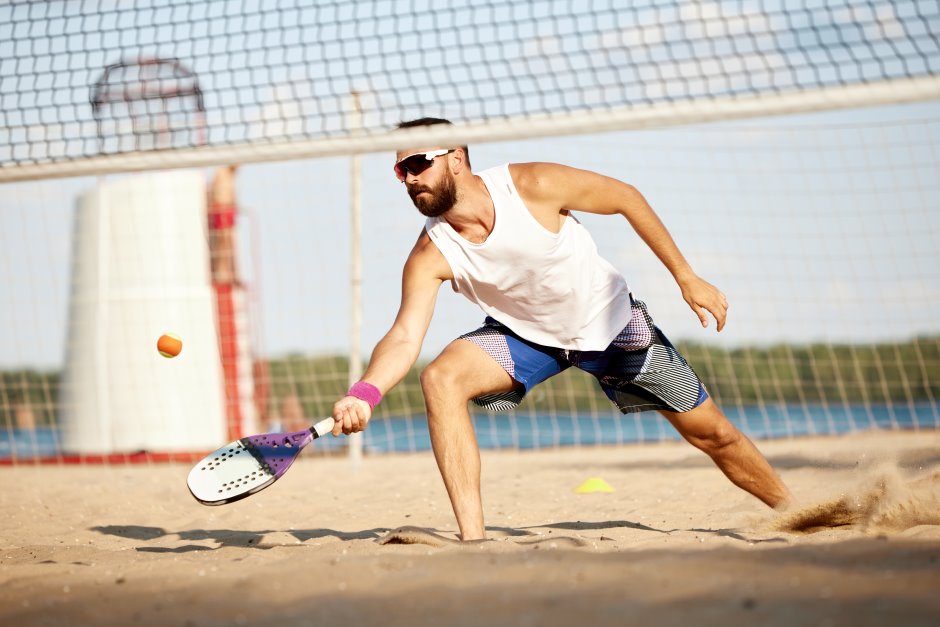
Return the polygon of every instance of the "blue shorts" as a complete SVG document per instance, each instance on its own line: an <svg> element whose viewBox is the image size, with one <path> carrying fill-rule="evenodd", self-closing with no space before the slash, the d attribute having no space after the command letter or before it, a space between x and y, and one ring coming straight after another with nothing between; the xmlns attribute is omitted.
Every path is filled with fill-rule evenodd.
<svg viewBox="0 0 940 627"><path fill-rule="evenodd" d="M529 391L540 383L572 366L588 372L596 378L605 394L615 403L622 413L655 410L686 412L700 405L709 395L689 364L655 325L642 301L633 301L633 315L631 321L604 351L576 351L543 346L524 340L499 322L487 316L483 327L459 337L477 345L490 355L519 385L510 392L482 396L472 401L479 406L494 410L508 410L517 407Z"/></svg>

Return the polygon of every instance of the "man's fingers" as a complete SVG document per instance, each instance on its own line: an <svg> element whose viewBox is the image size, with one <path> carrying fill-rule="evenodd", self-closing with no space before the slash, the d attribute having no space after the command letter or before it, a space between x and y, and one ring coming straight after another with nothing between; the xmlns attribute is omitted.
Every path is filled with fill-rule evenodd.
<svg viewBox="0 0 940 627"><path fill-rule="evenodd" d="M727 319L727 313L728 305L726 300L719 299L714 302L702 305L701 306L695 303L690 303L691 307L700 320L703 328L708 328L708 318L707 313L711 313L715 319L717 324L716 328L719 333L724 327Z"/></svg>
<svg viewBox="0 0 940 627"><path fill-rule="evenodd" d="M695 303L691 303L691 307L700 320L701 324L703 328L708 326L708 319L704 309Z"/></svg>
<svg viewBox="0 0 940 627"><path fill-rule="evenodd" d="M717 332L721 332L725 325L727 317L727 304L718 308L717 312L713 312L715 316L717 324Z"/></svg>
<svg viewBox="0 0 940 627"><path fill-rule="evenodd" d="M347 398L334 405L333 416L335 423L331 433L335 436L342 434L348 435L359 432L365 429L369 419L368 413L362 408L364 401L353 400L351 403Z"/></svg>
<svg viewBox="0 0 940 627"><path fill-rule="evenodd" d="M343 434L348 435L361 431L360 423L358 418L353 411L346 415L348 418L344 420L343 429Z"/></svg>
<svg viewBox="0 0 940 627"><path fill-rule="evenodd" d="M726 295L713 286L703 281L699 281L683 290L683 296L690 307L698 317L703 328L708 328L708 313L715 317L717 331L721 331L725 326L729 304Z"/></svg>
<svg viewBox="0 0 940 627"><path fill-rule="evenodd" d="M724 328L727 318L728 303L724 295L719 293L719 296L715 305L709 309L715 318L717 323L716 329L719 333Z"/></svg>
<svg viewBox="0 0 940 627"><path fill-rule="evenodd" d="M337 436L341 433L347 435L357 432L361 430L360 421L355 413L347 410L343 412L339 418L334 417L335 423L333 431L333 435Z"/></svg>
<svg viewBox="0 0 940 627"><path fill-rule="evenodd" d="M335 423L331 433L335 436L339 436L341 434L348 434L350 429L351 421L349 414L349 406L341 406L334 409L334 414L333 416Z"/></svg>
<svg viewBox="0 0 940 627"><path fill-rule="evenodd" d="M359 420L353 408L345 408L337 420L333 431L334 435L339 435L341 433L348 435L359 430Z"/></svg>
<svg viewBox="0 0 940 627"><path fill-rule="evenodd" d="M334 426L331 432L334 437L339 436L343 431L343 422L344 424L343 412L338 412L334 411Z"/></svg>

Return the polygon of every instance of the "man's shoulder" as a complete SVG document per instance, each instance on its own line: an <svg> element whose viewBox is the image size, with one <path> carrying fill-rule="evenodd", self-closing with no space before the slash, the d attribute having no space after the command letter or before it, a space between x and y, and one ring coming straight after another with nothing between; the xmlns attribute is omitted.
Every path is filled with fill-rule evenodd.
<svg viewBox="0 0 940 627"><path fill-rule="evenodd" d="M409 256L405 266L407 272L430 276L444 280L453 279L449 265L439 248L433 241L425 227L419 236Z"/></svg>
<svg viewBox="0 0 940 627"><path fill-rule="evenodd" d="M525 199L541 200L554 195L557 178L572 169L567 166L551 162L526 162L524 163L512 163L508 164L509 173L517 190Z"/></svg>

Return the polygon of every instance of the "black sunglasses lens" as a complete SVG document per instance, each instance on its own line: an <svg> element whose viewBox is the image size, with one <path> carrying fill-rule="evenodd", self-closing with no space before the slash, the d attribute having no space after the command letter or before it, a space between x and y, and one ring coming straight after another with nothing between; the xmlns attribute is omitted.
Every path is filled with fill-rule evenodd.
<svg viewBox="0 0 940 627"><path fill-rule="evenodd" d="M433 163L433 159L429 160L422 154L414 155L400 162L399 166L402 174L409 173L415 175L419 175L429 168Z"/></svg>

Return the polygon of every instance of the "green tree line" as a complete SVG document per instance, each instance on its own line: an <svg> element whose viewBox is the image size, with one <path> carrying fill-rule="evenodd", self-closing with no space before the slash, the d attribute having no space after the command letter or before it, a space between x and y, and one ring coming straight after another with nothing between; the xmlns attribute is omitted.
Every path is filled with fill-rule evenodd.
<svg viewBox="0 0 940 627"><path fill-rule="evenodd" d="M940 337L924 337L901 343L780 345L729 349L683 341L678 346L719 403L753 404L766 403L859 403L916 402L940 399ZM294 397L306 418L326 416L347 386L348 360L339 356L292 356L267 360L267 401L265 411L270 418L278 418L286 399ZM29 370L0 371L0 425L16 426L16 407L29 406L37 426L54 425L60 390L60 373ZM537 388L523 406L533 405L536 409L564 413L609 407L592 376L572 368ZM379 415L393 416L424 412L419 376L423 363L417 364L398 387L388 394L380 407Z"/></svg>

